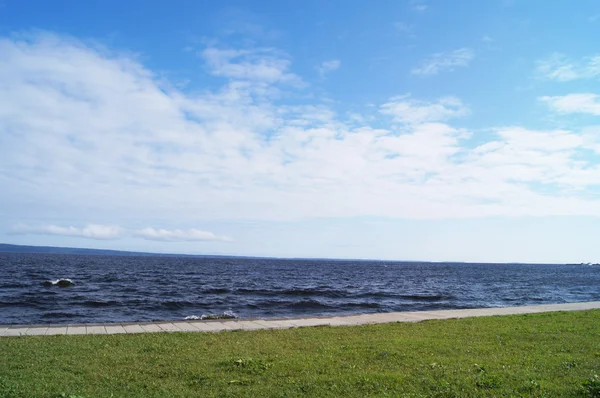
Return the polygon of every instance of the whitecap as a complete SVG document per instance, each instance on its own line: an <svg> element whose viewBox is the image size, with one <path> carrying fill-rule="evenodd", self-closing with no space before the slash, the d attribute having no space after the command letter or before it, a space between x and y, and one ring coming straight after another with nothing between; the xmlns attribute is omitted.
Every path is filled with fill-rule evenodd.
<svg viewBox="0 0 600 398"><path fill-rule="evenodd" d="M234 319L239 317L234 313L235 312L228 310L230 311L226 311L221 314L203 314L199 316L197 315L190 315L185 317L184 319L187 320L203 320L224 319Z"/></svg>
<svg viewBox="0 0 600 398"><path fill-rule="evenodd" d="M52 281L46 281L42 283L45 286L56 286L64 287L71 286L75 284L71 279L66 278L63 278Z"/></svg>

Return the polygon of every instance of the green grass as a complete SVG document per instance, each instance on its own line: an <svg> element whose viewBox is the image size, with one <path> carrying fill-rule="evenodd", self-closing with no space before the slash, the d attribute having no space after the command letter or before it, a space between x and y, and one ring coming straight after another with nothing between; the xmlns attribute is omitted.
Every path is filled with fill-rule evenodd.
<svg viewBox="0 0 600 398"><path fill-rule="evenodd" d="M384 396L429 397L529 396L536 397L600 397L600 381L594 375L600 368L600 310L449 320L349 327L324 327L271 331L90 336L61 336L0 338L0 397L216 397L239 396L268 397L325 396L363 397L370 395Z"/></svg>

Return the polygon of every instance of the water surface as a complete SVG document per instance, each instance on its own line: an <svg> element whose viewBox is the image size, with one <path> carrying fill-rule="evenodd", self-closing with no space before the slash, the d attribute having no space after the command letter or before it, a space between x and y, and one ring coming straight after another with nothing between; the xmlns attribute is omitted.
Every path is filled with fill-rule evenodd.
<svg viewBox="0 0 600 398"><path fill-rule="evenodd" d="M166 257L136 257L80 255L0 253L0 324L112 322L166 320L181 320L191 316L232 313L239 317L286 317L403 311L492 307L600 300L600 267L579 265L467 264L355 261ZM73 280L70 287L52 283L62 278Z"/></svg>

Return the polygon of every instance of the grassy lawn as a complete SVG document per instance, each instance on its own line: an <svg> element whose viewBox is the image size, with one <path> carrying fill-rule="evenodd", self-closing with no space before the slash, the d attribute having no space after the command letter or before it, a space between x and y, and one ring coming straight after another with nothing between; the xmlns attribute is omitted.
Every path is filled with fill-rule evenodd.
<svg viewBox="0 0 600 398"><path fill-rule="evenodd" d="M319 327L273 331L89 336L61 336L0 338L0 397L209 397L246 396L261 397L328 396L361 397L369 395L419 397L538 396L542 397L600 396L600 381L590 382L595 372L600 372L600 310L587 311L432 321L410 324L393 324L347 327Z"/></svg>

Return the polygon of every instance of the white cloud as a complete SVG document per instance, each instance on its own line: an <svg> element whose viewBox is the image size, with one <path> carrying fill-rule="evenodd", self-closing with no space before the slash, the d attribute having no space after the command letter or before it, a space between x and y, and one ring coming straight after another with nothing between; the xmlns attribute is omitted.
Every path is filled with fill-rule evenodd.
<svg viewBox="0 0 600 398"><path fill-rule="evenodd" d="M166 229L157 229L149 227L136 231L134 235L147 240L172 242L191 241L230 241L232 240L226 237L218 236L211 232L194 229L183 230L179 229L170 230Z"/></svg>
<svg viewBox="0 0 600 398"><path fill-rule="evenodd" d="M458 98L448 97L428 102L405 96L392 98L363 118L347 120L330 107L311 99L273 95L272 88L294 90L285 76L293 75L289 61L274 61L277 51L248 50L252 56L212 54L206 59L214 74L229 78L217 89L191 93L169 85L129 55L100 50L61 36L44 34L18 40L11 38L0 39L0 206L6 214L16 214L31 220L57 215L84 220L89 215L121 225L171 225L181 223L200 225L231 220L294 220L325 217L391 217L432 219L466 217L575 214L600 216L600 202L588 193L597 187L600 177L597 164L583 155L600 147L593 134L567 130L539 131L515 127L491 130L492 138L447 124L452 118L468 116L469 110ZM191 233L187 230L145 229L144 237L156 239L213 238L210 232ZM62 233L83 235L84 228L56 227ZM469 139L476 137L476 148Z"/></svg>
<svg viewBox="0 0 600 398"><path fill-rule="evenodd" d="M51 235L55 235L73 237L78 237L101 240L121 239L123 230L119 227L115 226L93 224L89 224L83 227L76 227L72 226L64 227L53 225L31 226L24 224L18 224L12 228L12 233L17 234L30 234Z"/></svg>
<svg viewBox="0 0 600 398"><path fill-rule="evenodd" d="M410 4L412 9L418 12L422 12L426 11L429 7L425 2L424 0L410 0Z"/></svg>
<svg viewBox="0 0 600 398"><path fill-rule="evenodd" d="M425 61L420 66L413 69L411 73L418 75L434 75L446 70L451 71L455 70L458 67L467 67L475 57L475 51L469 48L462 48L448 52L434 54Z"/></svg>
<svg viewBox="0 0 600 398"><path fill-rule="evenodd" d="M229 49L221 49L210 47L201 52L202 56L205 60L212 74L235 79L273 83L278 82L298 85L302 84L302 80L294 74L288 71L290 63L289 59L282 54L270 48L248 49L241 50Z"/></svg>
<svg viewBox="0 0 600 398"><path fill-rule="evenodd" d="M585 113L595 115L600 115L600 95L589 93L580 93L578 94L570 94L563 96L543 96L538 99L547 103L551 109L557 112L566 114L571 113Z"/></svg>
<svg viewBox="0 0 600 398"><path fill-rule="evenodd" d="M317 68L318 71L321 77L323 77L330 72L337 70L341 66L341 62L340 60L332 59L334 60L330 60L322 62Z"/></svg>
<svg viewBox="0 0 600 398"><path fill-rule="evenodd" d="M58 236L75 237L102 240L111 240L123 238L128 234L126 230L118 226L91 224L81 227L67 226L47 225L31 226L23 223L13 226L11 234L21 234L54 235ZM133 232L133 236L149 240L174 242L179 241L231 241L230 237L218 236L211 232L194 229L189 229L185 230L179 229L166 229L144 228Z"/></svg>
<svg viewBox="0 0 600 398"><path fill-rule="evenodd" d="M394 121L402 123L408 123L410 124L441 121L456 117L466 116L470 113L469 109L456 97L446 97L438 99L435 103L416 100L406 96L392 97L388 102L382 105L380 111L383 114L392 116Z"/></svg>
<svg viewBox="0 0 600 398"><path fill-rule="evenodd" d="M415 33L414 32L414 26L412 25L407 24L403 22L395 22L394 24L394 28L399 32L403 33L404 34L408 37L413 39L417 37Z"/></svg>
<svg viewBox="0 0 600 398"><path fill-rule="evenodd" d="M555 53L543 60L538 61L536 70L539 76L546 79L563 82L581 79L588 79L600 76L600 55L593 56L584 58L579 61L575 61L567 58L564 54Z"/></svg>

